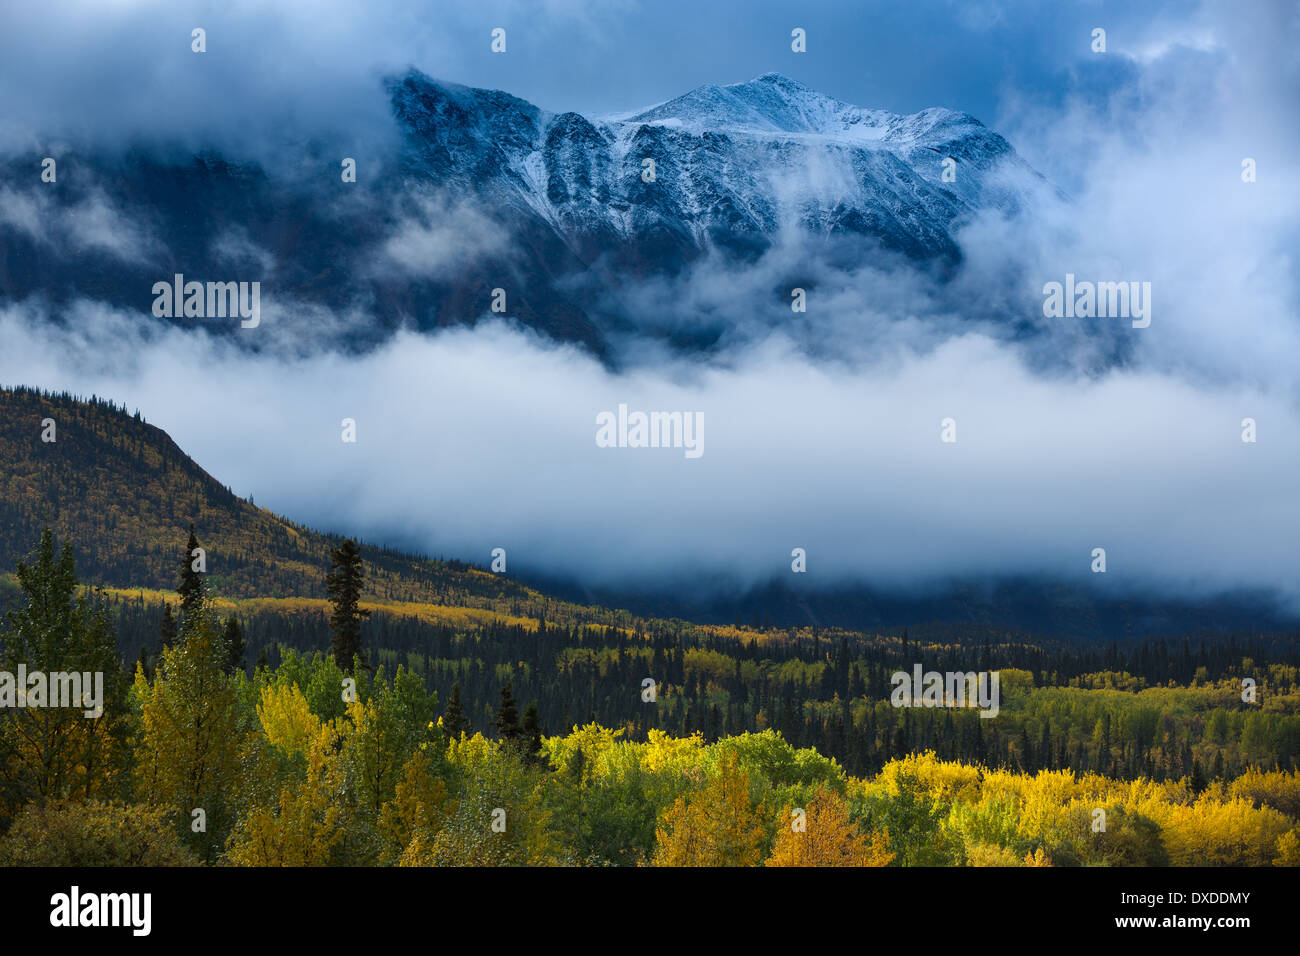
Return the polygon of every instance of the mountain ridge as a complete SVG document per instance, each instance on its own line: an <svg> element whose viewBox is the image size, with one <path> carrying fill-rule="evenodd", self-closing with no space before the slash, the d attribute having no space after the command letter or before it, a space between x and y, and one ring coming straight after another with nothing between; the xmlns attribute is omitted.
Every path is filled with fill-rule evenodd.
<svg viewBox="0 0 1300 956"><path fill-rule="evenodd" d="M0 164L0 301L57 313L82 300L146 314L151 308L153 283L173 276L261 282L265 320L256 336L210 322L207 329L252 349L327 346L363 351L404 327L427 332L488 317L495 287L508 291L505 316L556 341L577 343L609 361L614 343L629 332L673 340L629 294L646 278L678 276L712 256L717 268L743 267L798 234L808 256L823 262L826 243L846 243L845 267L917 268L950 274L963 259L954 232L977 210L1014 211L1040 180L1003 138L966 114L935 108L906 116L844 104L775 73L726 87L703 87L621 119L548 112L510 93L438 81L414 69L382 80L402 146L363 163L354 184L341 180L338 158L322 147L290 157L275 171L212 151L185 157L139 144L120 154L77 151L61 158L58 183L39 183L35 154ZM708 329L683 346L694 350L714 340ZM691 314L669 325L707 324L708 317ZM777 297L751 304L779 316ZM201 323L177 316L166 321L188 328ZM946 160L956 161L955 179L945 181ZM325 321L324 309L348 319Z"/></svg>
<svg viewBox="0 0 1300 956"><path fill-rule="evenodd" d="M220 595L230 598L271 597L324 598L330 551L344 536L308 529L234 494L189 457L163 430L107 400L0 386L0 570L7 571L30 553L45 526L73 545L83 581L116 587L172 590L178 579L189 522L194 522L209 565L208 578ZM362 541L360 547L367 566L367 597L388 600L502 598L530 599L530 593L515 582L460 562L430 559ZM41 440L48 420L54 421L53 442Z"/></svg>
<svg viewBox="0 0 1300 956"><path fill-rule="evenodd" d="M648 109L592 119L573 112L550 113L509 94L442 81L413 70L385 81L397 116L406 125L409 144L430 178L466 177L465 149L476 157L469 170L479 189L488 183L555 225L581 257L591 237L593 250L629 236L663 232L699 250L712 245L743 252L741 238L769 236L792 223L826 235L842 231L867 235L912 258L961 258L948 226L982 199L1011 209L1018 201L1014 192L981 181L999 162L1018 164L1026 175L1032 173L1005 140L969 115L936 107L908 115L844 104L774 72L741 84L704 86ZM767 172L785 178L792 194L783 202L776 188L752 188ZM945 160L961 163L962 171L945 177ZM655 162L653 181L644 178L646 159ZM798 181L801 168L810 172L809 182Z"/></svg>

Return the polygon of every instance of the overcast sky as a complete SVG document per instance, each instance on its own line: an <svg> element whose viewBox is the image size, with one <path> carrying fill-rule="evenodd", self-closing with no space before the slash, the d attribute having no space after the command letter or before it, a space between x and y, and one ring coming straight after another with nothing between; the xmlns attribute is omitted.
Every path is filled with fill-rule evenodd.
<svg viewBox="0 0 1300 956"><path fill-rule="evenodd" d="M203 336L155 328L150 318L84 302L53 329L35 302L0 304L0 381L97 392L138 407L222 482L305 524L481 561L499 545L520 565L629 585L698 568L751 580L788 572L791 547L808 548L810 576L904 582L943 575L1045 571L1086 580L1092 547L1107 547L1111 580L1188 596L1241 585L1299 595L1300 345L1297 224L1300 220L1300 31L1295 4L685 3L476 2L288 5L269 17L263 3L57 3L6 10L0 23L0 146L31 149L62 137L107 147L139 136L173 138L273 157L287 139L381 136L389 129L377 77L409 63L446 80L505 89L552 110L617 111L666 99L701 84L736 82L776 69L847 102L908 112L937 104L975 113L1069 194L1069 203L1014 223L982 217L959 236L967 262L956 290L973 300L1004 295L1006 275L1125 274L1154 283L1154 321L1135 335L1131 362L1103 376L1033 369L1019 349L960 329L951 301L929 312L911 277L869 276L871 295L846 294L809 316L844 363L812 360L780 333L753 339L717 367L667 361L615 375L583 354L494 323L432 337L405 336L359 360L327 352L286 360L237 354ZM706 454L696 461L670 452L596 449L594 415L617 406L703 411ZM674 294L714 301L742 277L701 272ZM882 342L874 312L896 300L917 312ZM939 444L939 420L957 418L959 443ZM340 445L338 422L358 419L358 445ZM207 57L190 54L189 30L207 29ZM489 53L491 28L508 29L506 56ZM790 53L791 28L808 30L808 54ZM1107 29L1108 53L1090 52L1092 28ZM1244 417L1258 420L1258 443L1239 440ZM1240 181L1242 157L1258 161L1258 182Z"/></svg>
<svg viewBox="0 0 1300 956"><path fill-rule="evenodd" d="M770 71L782 72L849 103L906 112L937 105L971 112L989 125L1006 126L1027 103L1058 108L1075 92L1100 100L1130 85L1156 58L1167 57L1188 77L1226 59L1274 84L1296 79L1295 5L1283 2L1236 5L1177 2L1059 3L953 0L708 3L691 0L479 0L450 3L390 0L267 3L256 0L163 3L132 0L52 0L39 4L6 4L0 36L0 89L6 94L3 121L9 133L127 135L138 132L220 131L237 139L289 126L316 136L329 124L345 131L382 107L374 76L413 65L436 77L511 92L548 109L603 113L656 103L706 83L736 83ZM190 51L190 30L207 30L207 53L199 58ZM1106 29L1109 59L1091 52L1091 30ZM490 32L498 26L507 30L507 53L490 52ZM807 31L807 53L792 53L789 33L797 26Z"/></svg>

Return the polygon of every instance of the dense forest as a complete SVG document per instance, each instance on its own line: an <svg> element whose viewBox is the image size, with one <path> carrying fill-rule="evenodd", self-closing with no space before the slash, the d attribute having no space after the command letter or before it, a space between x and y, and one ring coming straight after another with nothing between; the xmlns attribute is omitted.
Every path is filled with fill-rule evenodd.
<svg viewBox="0 0 1300 956"><path fill-rule="evenodd" d="M927 622L896 630L777 625L737 612L735 624L701 624L564 601L477 566L411 556L299 527L231 493L184 455L164 433L110 402L20 389L0 391L0 702L0 860L7 862L413 864L455 863L968 865L1297 862L1300 748L1300 632L1233 632L1104 641L1023 633L976 623ZM970 707L897 707L891 698L892 676L919 666L925 671L998 673L1001 706L993 719ZM103 672L103 712L16 706L4 697L4 675L26 670Z"/></svg>
<svg viewBox="0 0 1300 956"><path fill-rule="evenodd" d="M1300 778L1294 766L1297 732L1294 644L1287 636L1088 649L1008 643L945 644L899 636L752 632L661 623L648 634L605 625L431 619L361 600L365 573L359 550L341 544L322 573L330 598L323 607L267 608L218 599L182 553L176 590L160 611L148 599L79 586L73 551L46 532L30 561L18 564L2 641L7 669L105 671L103 712L17 707L0 711L0 863L297 865L1294 865L1300 862ZM1002 673L1002 710L989 721L972 709L898 709L889 703L887 671L912 664L976 666ZM128 665L119 638L155 626L156 646ZM1258 681L1256 703L1243 701L1241 674ZM1251 654L1286 662L1256 667Z"/></svg>
<svg viewBox="0 0 1300 956"><path fill-rule="evenodd" d="M961 641L956 636L868 635L835 631L700 627L681 622L633 621L631 626L555 624L539 618L457 618L457 609L363 603L374 612L364 627L374 661L392 673L401 665L445 701L453 683L461 687L469 727L489 732L499 687L510 680L521 698L536 701L548 729L592 722L624 729L631 739L644 739L651 728L713 741L725 735L775 729L794 745L814 747L853 773L875 773L891 758L933 748L939 756L1009 769L1098 771L1122 779L1191 777L1198 785L1215 777L1235 777L1251 765L1290 770L1300 765L1300 635L1231 635L1092 647L991 635ZM312 602L217 602L216 607L240 620L251 662L278 667L286 655L329 646L328 601ZM974 710L896 708L890 705L890 675L918 664L935 671L1001 671L1002 710L997 720L981 719ZM166 597L116 592L107 596L124 657L148 662L156 653ZM1241 700L1242 678L1257 681L1259 703ZM650 707L641 700L642 681L654 678L658 700Z"/></svg>

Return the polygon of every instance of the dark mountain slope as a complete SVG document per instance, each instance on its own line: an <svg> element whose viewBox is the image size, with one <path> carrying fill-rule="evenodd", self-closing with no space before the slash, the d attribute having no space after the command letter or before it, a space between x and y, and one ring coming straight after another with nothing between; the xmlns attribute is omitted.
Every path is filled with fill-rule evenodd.
<svg viewBox="0 0 1300 956"><path fill-rule="evenodd" d="M122 587L175 588L191 521L207 554L209 579L217 593L227 597L323 597L330 552L342 539L302 527L234 495L185 454L163 431L107 401L0 388L0 568L7 572L31 551L46 525L75 546L79 574L84 582ZM530 592L511 581L459 563L427 560L362 543L370 596L389 600L464 603L469 599L526 599ZM55 421L55 442L42 442L43 420Z"/></svg>

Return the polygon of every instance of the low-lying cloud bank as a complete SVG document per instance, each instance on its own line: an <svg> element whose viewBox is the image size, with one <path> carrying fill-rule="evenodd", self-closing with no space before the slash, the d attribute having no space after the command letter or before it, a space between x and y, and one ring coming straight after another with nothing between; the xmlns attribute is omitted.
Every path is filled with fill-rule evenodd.
<svg viewBox="0 0 1300 956"><path fill-rule="evenodd" d="M949 576L1042 573L1089 582L1093 548L1106 548L1108 586L1196 597L1227 588L1275 588L1296 599L1300 513L1293 489L1300 458L1300 416L1289 396L1250 386L1197 387L1154 371L1115 371L1098 378L1044 378L1028 371L1012 349L981 336L962 337L897 363L853 371L817 364L773 338L724 369L684 364L615 375L588 356L498 323L427 337L404 333L363 358L324 353L290 363L240 352L202 333L184 333L132 315L87 305L60 330L15 307L0 313L0 380L99 393L140 408L218 479L261 504L307 524L486 563L492 548L506 547L511 569L567 574L601 585L645 586L698 569L747 583L790 572L792 548L807 549L808 584L858 581L901 586ZM689 411L703 415L702 456L690 459L682 448L600 448L595 441L597 416L622 404L631 411ZM1257 442L1241 441L1245 417L1256 421ZM342 441L344 418L356 421L357 443ZM955 420L956 442L941 442L943 419Z"/></svg>

